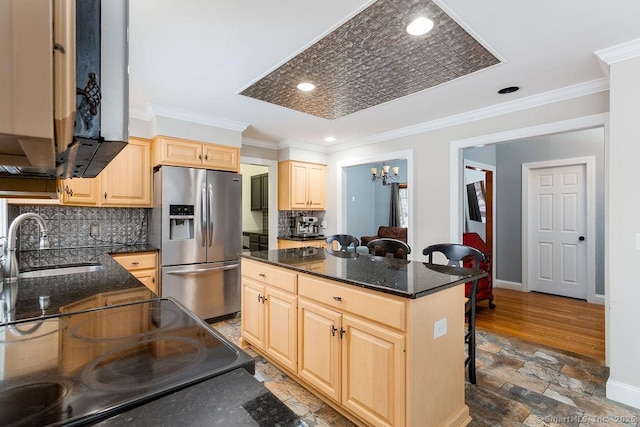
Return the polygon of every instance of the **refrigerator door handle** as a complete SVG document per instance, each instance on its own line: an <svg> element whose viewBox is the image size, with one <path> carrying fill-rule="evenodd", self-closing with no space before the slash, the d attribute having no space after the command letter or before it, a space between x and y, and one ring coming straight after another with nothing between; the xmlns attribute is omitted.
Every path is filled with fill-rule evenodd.
<svg viewBox="0 0 640 427"><path fill-rule="evenodd" d="M234 269L239 267L239 264L231 264L231 265L209 268L205 268L195 269L180 271L170 271L166 274L173 275L187 275L199 273L228 270Z"/></svg>
<svg viewBox="0 0 640 427"><path fill-rule="evenodd" d="M209 196L208 201L209 213L208 220L209 228L208 232L209 242L208 244L211 248L213 240L214 218L213 201L213 191L212 184L208 184L208 188Z"/></svg>
<svg viewBox="0 0 640 427"><path fill-rule="evenodd" d="M203 182L201 192L201 214L200 218L201 226L201 244L204 248L206 242L207 224L206 193L206 186Z"/></svg>

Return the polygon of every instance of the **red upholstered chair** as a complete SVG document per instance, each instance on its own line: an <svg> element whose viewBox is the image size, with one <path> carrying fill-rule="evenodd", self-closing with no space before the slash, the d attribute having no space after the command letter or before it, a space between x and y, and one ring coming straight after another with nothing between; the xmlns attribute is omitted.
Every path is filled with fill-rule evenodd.
<svg viewBox="0 0 640 427"><path fill-rule="evenodd" d="M485 261L481 262L479 268L487 272L488 276L479 280L478 286L477 301L488 300L489 307L493 309L497 306L492 302L494 298L492 290L492 273L491 250L478 233L463 233L463 244L477 249L483 253L485 257ZM465 291L466 293L466 297L469 297L471 284L467 282ZM466 267L471 267L467 261L464 265Z"/></svg>

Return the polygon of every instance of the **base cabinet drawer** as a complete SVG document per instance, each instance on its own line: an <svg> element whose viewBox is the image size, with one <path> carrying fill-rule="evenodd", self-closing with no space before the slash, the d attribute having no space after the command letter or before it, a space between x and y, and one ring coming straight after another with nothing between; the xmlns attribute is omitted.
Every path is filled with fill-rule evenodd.
<svg viewBox="0 0 640 427"><path fill-rule="evenodd" d="M120 254L111 255L113 259L125 268L135 277L157 295L159 295L158 282L157 252L146 252L144 253Z"/></svg>
<svg viewBox="0 0 640 427"><path fill-rule="evenodd" d="M299 274L298 281L298 294L321 303L338 310L355 314L373 320L402 331L406 329L405 321L406 317L406 303L399 298L370 291L358 289L352 286L347 286L305 274Z"/></svg>

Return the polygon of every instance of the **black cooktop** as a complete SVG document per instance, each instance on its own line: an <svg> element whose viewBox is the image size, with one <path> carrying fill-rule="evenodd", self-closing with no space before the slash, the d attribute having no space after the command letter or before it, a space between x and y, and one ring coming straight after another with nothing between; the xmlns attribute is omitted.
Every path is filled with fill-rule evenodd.
<svg viewBox="0 0 640 427"><path fill-rule="evenodd" d="M4 360L0 385L0 426L36 425L83 425L118 413L157 397L241 367L254 374L253 359L172 299L165 298L62 315L38 320L11 323L0 327L0 354Z"/></svg>

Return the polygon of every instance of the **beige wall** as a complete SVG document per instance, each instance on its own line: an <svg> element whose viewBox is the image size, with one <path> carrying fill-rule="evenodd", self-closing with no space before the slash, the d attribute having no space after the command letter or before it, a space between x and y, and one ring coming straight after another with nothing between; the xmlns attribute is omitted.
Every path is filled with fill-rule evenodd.
<svg viewBox="0 0 640 427"><path fill-rule="evenodd" d="M640 231L640 200L635 184L638 179L638 159L640 159L640 85L637 80L640 73L640 57L611 65L611 92L608 199L608 288L610 369L610 376L607 386L607 396L627 404L640 407L640 335L637 330L638 318L638 301L640 301L640 277L637 273L637 267L640 263L640 252L636 249L637 235Z"/></svg>
<svg viewBox="0 0 640 427"><path fill-rule="evenodd" d="M337 224L337 199L339 192L337 186L337 162L370 157L403 150L413 150L413 177L409 177L409 183L413 188L414 199L411 203L414 229L409 231L413 234L414 255L419 256L422 248L433 243L450 241L450 223L452 216L450 212L450 145L453 141L533 126L606 112L608 111L608 92L597 94L491 118L391 140L380 143L332 153L329 158L327 197L328 205L326 217L328 224ZM329 235L342 230L328 230Z"/></svg>

